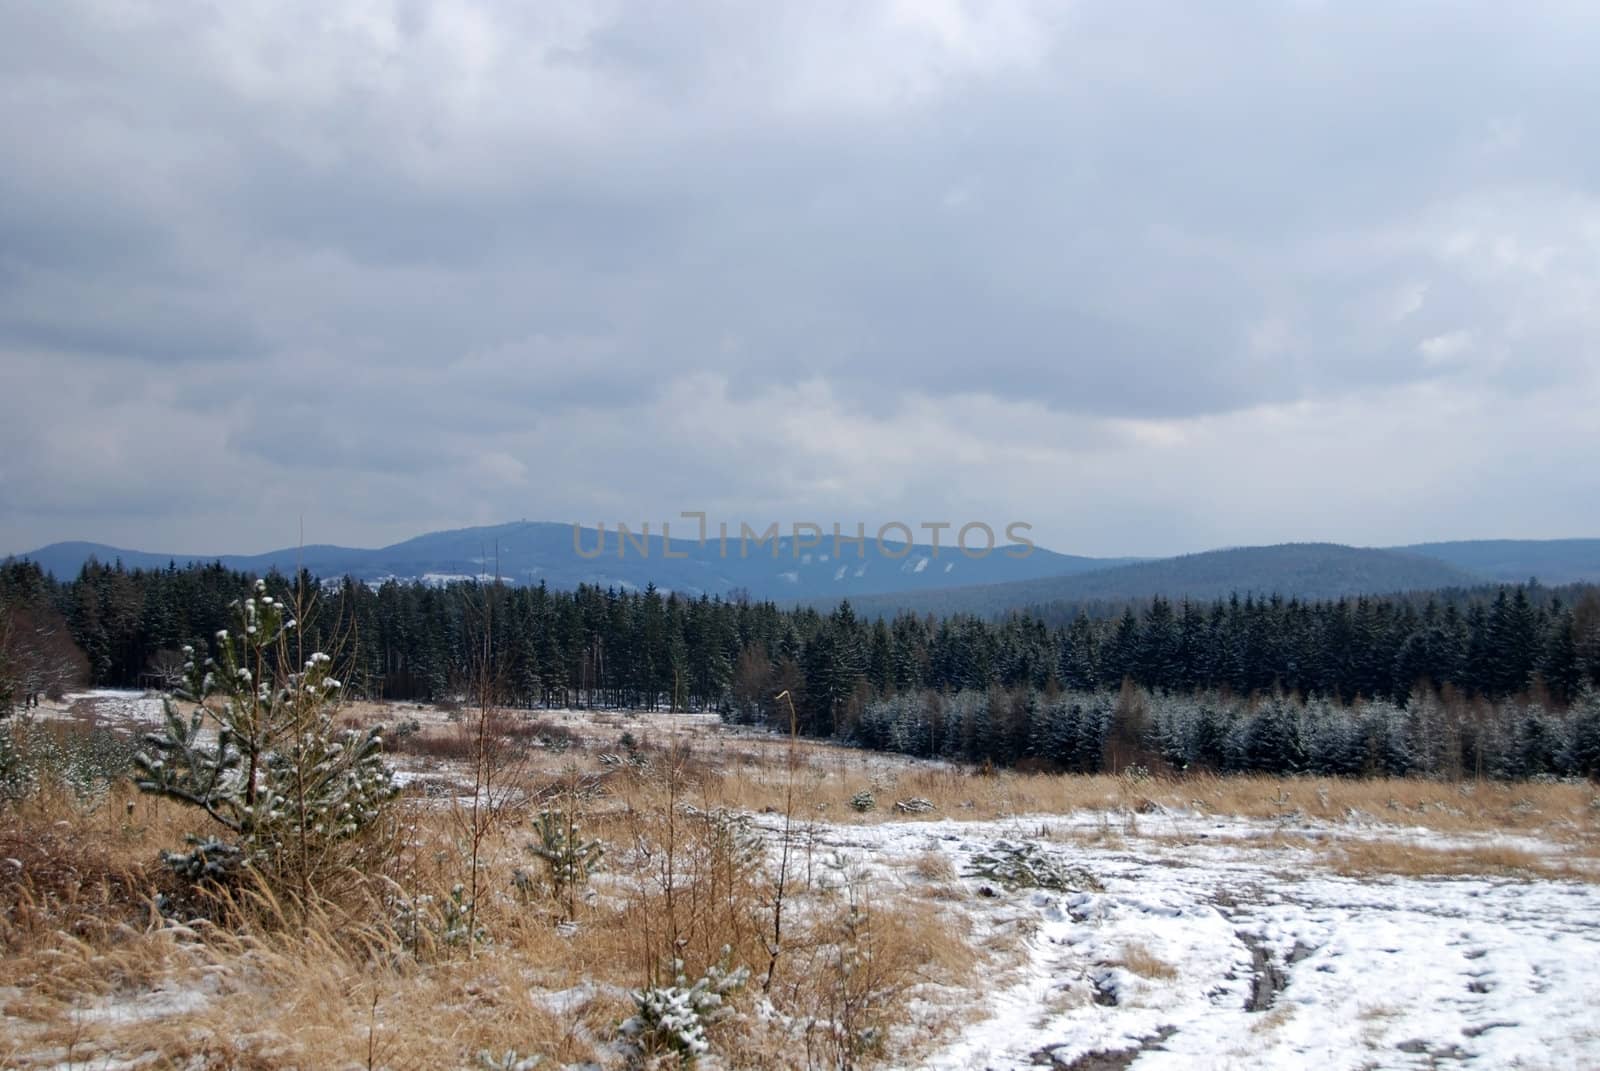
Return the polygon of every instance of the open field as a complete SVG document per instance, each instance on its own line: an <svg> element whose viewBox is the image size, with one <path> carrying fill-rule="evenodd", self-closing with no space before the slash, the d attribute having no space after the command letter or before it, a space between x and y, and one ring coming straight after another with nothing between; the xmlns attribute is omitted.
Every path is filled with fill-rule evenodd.
<svg viewBox="0 0 1600 1071"><path fill-rule="evenodd" d="M704 1067L1428 1067L1468 1061L1487 1068L1600 1066L1600 1037L1589 1012L1600 1000L1600 810L1593 785L1189 778L1064 777L971 770L728 729L701 715L500 711L480 737L476 712L352 703L340 717L391 725L392 758L405 783L392 864L310 914L247 897L225 926L195 918L164 921L147 897L160 883L157 852L204 828L191 811L120 788L87 806L50 791L6 811L1 833L0 1067L482 1067L481 1053L543 1056L542 1067L646 1064L617 1031L672 948L690 981L720 962L752 972L709 1032ZM544 885L527 846L541 808L580 812L585 834L606 843L604 866L566 900ZM86 694L45 712L54 722L127 730L159 716L159 703L127 694Z"/></svg>

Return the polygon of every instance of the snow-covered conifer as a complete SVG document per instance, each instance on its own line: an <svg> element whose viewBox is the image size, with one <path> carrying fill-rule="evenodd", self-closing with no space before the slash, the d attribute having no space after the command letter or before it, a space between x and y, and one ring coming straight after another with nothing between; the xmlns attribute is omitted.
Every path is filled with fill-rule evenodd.
<svg viewBox="0 0 1600 1071"><path fill-rule="evenodd" d="M290 639L298 625L285 604L269 596L259 580L252 595L234 604L235 628L217 633L215 657L203 660L187 647L184 684L177 696L166 699L164 727L147 735L135 760L138 788L201 808L231 835L236 854L222 851L212 838L167 858L179 872L214 876L219 860L235 858L275 880L293 871L303 883L331 859L331 848L371 828L396 792L391 773L383 761L380 729L337 729L332 718L341 688L327 653L313 653L296 668L290 658Z"/></svg>

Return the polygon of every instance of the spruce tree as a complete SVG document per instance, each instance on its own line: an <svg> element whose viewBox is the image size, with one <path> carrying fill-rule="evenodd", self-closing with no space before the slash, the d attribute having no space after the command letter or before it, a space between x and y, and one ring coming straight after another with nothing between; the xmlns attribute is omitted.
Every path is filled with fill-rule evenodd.
<svg viewBox="0 0 1600 1071"><path fill-rule="evenodd" d="M1600 780L1600 691L1586 689L1575 701L1575 706L1568 763L1573 772L1594 780Z"/></svg>
<svg viewBox="0 0 1600 1071"><path fill-rule="evenodd" d="M1570 610L1564 610L1552 621L1539 665L1539 673L1557 703L1568 703L1575 697L1582 683L1582 673L1579 659L1573 615Z"/></svg>

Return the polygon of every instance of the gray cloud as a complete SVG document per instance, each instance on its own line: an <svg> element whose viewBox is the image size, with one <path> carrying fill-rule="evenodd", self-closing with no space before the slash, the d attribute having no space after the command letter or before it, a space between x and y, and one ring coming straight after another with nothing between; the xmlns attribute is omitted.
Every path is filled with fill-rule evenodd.
<svg viewBox="0 0 1600 1071"><path fill-rule="evenodd" d="M7 371L0 546L18 551L55 538L97 538L186 551L262 549L289 539L301 513L317 541L376 542L434 526L513 518L640 518L711 506L733 517L1027 516L1047 543L1082 552L1152 553L1289 537L1381 542L1427 537L1600 531L1600 508L1575 474L1595 454L1600 280L1600 140L1593 108L1600 24L1589 5L1059 4L579 4L449 3L112 5L64 0L0 10L0 135L14 150L0 166L0 357ZM1523 513L1484 507L1500 494Z"/></svg>

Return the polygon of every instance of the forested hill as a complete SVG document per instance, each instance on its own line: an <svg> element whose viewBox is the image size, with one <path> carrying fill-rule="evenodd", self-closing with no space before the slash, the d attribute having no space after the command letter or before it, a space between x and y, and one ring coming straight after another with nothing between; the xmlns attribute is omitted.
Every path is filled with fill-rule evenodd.
<svg viewBox="0 0 1600 1071"><path fill-rule="evenodd" d="M869 531L865 549L844 541L836 551L830 530L814 545L796 545L792 533L758 544L759 531L742 544L736 527L722 543L714 527L703 545L692 522L672 523L670 545L655 523L647 535L634 528L626 542L614 526L580 529L575 544L572 525L552 522L521 522L431 533L375 550L313 544L259 554L205 556L151 553L91 543L58 543L21 555L61 581L76 577L87 561L158 570L170 564L219 563L227 569L263 575L272 570L291 576L302 568L322 578L350 577L373 584L390 579L438 584L464 579L497 577L512 585L538 585L570 591L581 584L640 591L648 586L689 595L724 595L737 590L757 599L836 599L867 593L910 591L1061 576L1123 564L1135 559L1082 557L1036 548L1026 554L1000 546L982 557L968 557L952 547L956 537L948 531L938 552L929 544L888 543L880 554Z"/></svg>
<svg viewBox="0 0 1600 1071"><path fill-rule="evenodd" d="M1485 540L1425 543L1395 549L1435 559L1468 571L1487 580L1509 583L1521 583L1534 576L1547 585L1600 581L1600 539L1554 539L1550 540Z"/></svg>
<svg viewBox="0 0 1600 1071"><path fill-rule="evenodd" d="M1236 594L1273 595L1305 599L1326 599L1365 594L1382 594L1476 586L1485 581L1465 569L1414 553L1319 543L1227 549L1137 563L1076 575L1021 582L856 598L856 612L870 616L892 616L901 610L942 615L964 613L986 616L1027 608L1055 617L1075 616L1078 608L1091 603L1118 604L1161 596L1171 599L1213 600Z"/></svg>

